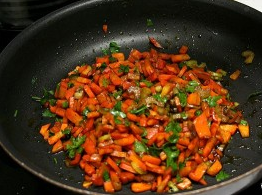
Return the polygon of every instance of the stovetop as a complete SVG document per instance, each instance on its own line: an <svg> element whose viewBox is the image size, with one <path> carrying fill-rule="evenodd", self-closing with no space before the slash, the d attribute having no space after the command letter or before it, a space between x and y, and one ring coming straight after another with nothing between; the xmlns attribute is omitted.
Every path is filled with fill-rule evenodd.
<svg viewBox="0 0 262 195"><path fill-rule="evenodd" d="M24 194L28 195L37 194L42 194L55 195L59 194L68 195L73 193L57 187L37 177L21 167L12 159L6 154L4 150L0 146L0 195L19 194ZM19 29L15 31L13 30L6 30L0 28L0 53L5 47L16 35L20 33ZM262 194L262 178L261 180L244 190L236 194L242 195L250 193L253 194ZM222 191L221 194L225 194Z"/></svg>

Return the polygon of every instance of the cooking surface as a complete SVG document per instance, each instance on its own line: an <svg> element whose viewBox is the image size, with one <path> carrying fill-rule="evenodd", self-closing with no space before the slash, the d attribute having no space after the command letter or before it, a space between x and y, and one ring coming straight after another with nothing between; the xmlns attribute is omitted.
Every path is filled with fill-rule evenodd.
<svg viewBox="0 0 262 195"><path fill-rule="evenodd" d="M27 171L23 169L19 166L4 152L2 148L0 150L0 194L37 194L41 193L52 194L73 194L58 188L38 178ZM0 30L0 53L7 43L20 31L16 32L12 31ZM249 193L256 194L262 194L262 191L261 187L262 183L262 179L247 189L238 194L245 194Z"/></svg>

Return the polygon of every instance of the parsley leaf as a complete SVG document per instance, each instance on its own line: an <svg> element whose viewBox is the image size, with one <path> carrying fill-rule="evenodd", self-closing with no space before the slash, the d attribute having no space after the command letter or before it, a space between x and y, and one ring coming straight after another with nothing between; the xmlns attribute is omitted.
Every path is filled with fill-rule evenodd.
<svg viewBox="0 0 262 195"><path fill-rule="evenodd" d="M120 46L115 42L110 42L109 47L110 52L113 53L118 53L120 50Z"/></svg>
<svg viewBox="0 0 262 195"><path fill-rule="evenodd" d="M171 147L169 145L165 145L165 147L163 149L165 153L167 156L166 162L167 166L167 167L171 167L174 170L172 171L176 171L178 168L178 166L176 162L177 160L178 155L179 157L179 151L175 146Z"/></svg>
<svg viewBox="0 0 262 195"><path fill-rule="evenodd" d="M81 153L83 150L84 149L80 146L85 142L86 138L86 135L83 136L74 138L73 136L71 139L72 143L71 144L67 144L66 147L68 154L69 158L74 158L76 153L76 152Z"/></svg>
<svg viewBox="0 0 262 195"><path fill-rule="evenodd" d="M57 115L53 113L48 109L46 109L42 114L43 117L50 117L51 118L56 116Z"/></svg>
<svg viewBox="0 0 262 195"><path fill-rule="evenodd" d="M109 181L110 181L110 178L109 173L106 169L103 173L103 178L104 182Z"/></svg>
<svg viewBox="0 0 262 195"><path fill-rule="evenodd" d="M126 114L124 112L115 110L114 109L109 112L115 116L119 116L123 118L126 118Z"/></svg>
<svg viewBox="0 0 262 195"><path fill-rule="evenodd" d="M48 102L52 105L54 105L56 101L53 96L54 96L54 92L53 90L49 90L49 91L45 89L44 88L44 92L43 97L32 96L32 99L38 102L40 102L41 105L43 105L47 102Z"/></svg>
<svg viewBox="0 0 262 195"><path fill-rule="evenodd" d="M147 19L147 24L148 28L149 26L153 26L153 23L151 19Z"/></svg>
<svg viewBox="0 0 262 195"><path fill-rule="evenodd" d="M162 97L160 93L158 93L154 95L153 94L153 98L160 102L165 103L167 102L168 98L166 97Z"/></svg>
<svg viewBox="0 0 262 195"><path fill-rule="evenodd" d="M225 172L223 170L221 171L216 175L216 179L218 182L226 179L230 177L230 175Z"/></svg>
<svg viewBox="0 0 262 195"><path fill-rule="evenodd" d="M111 63L119 61L116 59L118 58L115 58L111 56L109 58L109 62Z"/></svg>
<svg viewBox="0 0 262 195"><path fill-rule="evenodd" d="M109 55L109 49L105 48L107 49L102 49L103 54L105 55Z"/></svg>
<svg viewBox="0 0 262 195"><path fill-rule="evenodd" d="M69 104L68 105L68 101L64 101L62 104L62 108L68 108Z"/></svg>
<svg viewBox="0 0 262 195"><path fill-rule="evenodd" d="M104 61L99 68L101 71L102 73L104 71L107 66L107 65Z"/></svg>
<svg viewBox="0 0 262 195"><path fill-rule="evenodd" d="M126 118L126 114L124 112L123 113L121 109L122 103L123 102L119 101L115 104L114 108L109 112L112 114L116 117L119 116L123 118Z"/></svg>
<svg viewBox="0 0 262 195"><path fill-rule="evenodd" d="M68 129L64 129L62 132L63 134L68 135L71 133L71 130L67 128Z"/></svg>
<svg viewBox="0 0 262 195"><path fill-rule="evenodd" d="M115 105L113 109L119 111L121 111L122 103L121 101L118 101Z"/></svg>
<svg viewBox="0 0 262 195"><path fill-rule="evenodd" d="M120 90L115 92L114 94L113 92L113 97L116 98L120 97L122 95L123 91L121 88Z"/></svg>
<svg viewBox="0 0 262 195"><path fill-rule="evenodd" d="M135 152L140 153L142 153L147 152L148 148L147 147L144 143L137 141L136 142L135 140L134 145Z"/></svg>
<svg viewBox="0 0 262 195"><path fill-rule="evenodd" d="M166 132L168 132L172 131L174 133L179 133L182 129L179 123L174 121L170 121L172 122L169 122L165 129Z"/></svg>
<svg viewBox="0 0 262 195"><path fill-rule="evenodd" d="M14 115L12 116L17 117L18 111L19 110L15 110Z"/></svg>
<svg viewBox="0 0 262 195"><path fill-rule="evenodd" d="M114 120L115 124L122 124L122 121L117 118L117 116L114 116Z"/></svg>
<svg viewBox="0 0 262 195"><path fill-rule="evenodd" d="M248 122L247 121L242 119L240 122L241 125L243 125L247 126L248 124Z"/></svg>
<svg viewBox="0 0 262 195"><path fill-rule="evenodd" d="M148 148L148 151L150 155L154 156L159 157L160 154L162 150L162 148L158 148L157 145L156 147L154 143L152 146Z"/></svg>
<svg viewBox="0 0 262 195"><path fill-rule="evenodd" d="M90 111L87 106L82 112L83 117L84 116L88 116L87 115Z"/></svg>
<svg viewBox="0 0 262 195"><path fill-rule="evenodd" d="M144 114L146 109L147 109L149 108L145 105L140 106L138 109L131 110L130 113L135 114Z"/></svg>
<svg viewBox="0 0 262 195"><path fill-rule="evenodd" d="M215 107L217 105L217 101L222 98L220 97L222 96L209 96L209 97L204 99L204 101L206 101L210 107Z"/></svg>
<svg viewBox="0 0 262 195"><path fill-rule="evenodd" d="M120 66L118 72L128 73L129 71L129 66L120 64Z"/></svg>
<svg viewBox="0 0 262 195"><path fill-rule="evenodd" d="M184 107L187 105L187 97L186 93L182 92L179 92L177 95L180 101L181 106Z"/></svg>
<svg viewBox="0 0 262 195"><path fill-rule="evenodd" d="M199 84L197 81L193 80L191 81L189 81L185 88L186 91L189 92L194 92L196 87L200 85Z"/></svg>

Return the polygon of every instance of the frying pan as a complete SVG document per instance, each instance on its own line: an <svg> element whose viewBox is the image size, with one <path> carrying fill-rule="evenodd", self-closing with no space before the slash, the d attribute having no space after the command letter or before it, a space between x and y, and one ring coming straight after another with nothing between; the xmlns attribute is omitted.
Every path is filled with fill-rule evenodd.
<svg viewBox="0 0 262 195"><path fill-rule="evenodd" d="M207 177L208 186L202 186L195 184L192 190L181 192L181 194L232 194L256 182L262 175L262 110L261 93L262 53L262 14L251 8L229 0L135 0L92 0L78 2L57 11L39 20L26 29L13 40L2 53L0 57L0 144L9 155L20 165L40 178L60 187L74 192L86 194L104 194L103 189L94 187L87 189L82 188L83 172L78 168L65 168L64 161L64 153L50 154L50 146L44 141L39 133L39 127L49 121L41 117L41 109L38 103L32 101L31 96L41 96L44 89L55 89L56 84L71 70L76 66L85 62L92 64L96 56L102 55L102 48L107 48L110 42L115 41L121 46L121 51L127 54L133 47L141 51L146 51L153 47L148 40L148 35L155 38L165 47L160 51L171 53L177 52L178 48L184 44L189 46L189 53L192 58L202 62L206 62L209 69L214 70L221 67L230 74L237 69L241 70L241 76L236 82L226 78L223 83L230 91L232 99L240 103L239 109L244 110L244 115L251 127L251 133L250 138L242 139L239 133L234 136L226 150L223 160L224 165L223 170L230 174L230 178L218 183L215 178ZM255 53L255 59L251 65L245 65L240 53L248 48ZM132 194L127 184L118 194ZM101 29L104 23L108 24L109 32L105 35ZM147 18L152 20L154 26L146 26ZM56 158L58 163L53 163Z"/></svg>

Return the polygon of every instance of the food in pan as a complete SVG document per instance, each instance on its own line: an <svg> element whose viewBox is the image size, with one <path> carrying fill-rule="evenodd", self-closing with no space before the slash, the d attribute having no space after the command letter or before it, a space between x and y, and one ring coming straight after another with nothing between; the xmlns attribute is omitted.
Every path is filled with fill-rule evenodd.
<svg viewBox="0 0 262 195"><path fill-rule="evenodd" d="M237 109L238 103L231 100L228 90L221 85L221 81L227 73L221 69L214 71L208 70L205 63L200 63L190 58L187 46L182 46L176 54L163 53L153 49L143 52L133 48L127 58L120 51L120 47L113 41L108 49L104 50L104 56L96 58L94 64L83 64L78 66L58 83L54 93L46 90L43 98L33 98L39 100L46 109L42 115L58 118L53 124L49 123L42 126L40 132L45 140L52 146L52 153L63 151L66 153L66 166L79 166L85 173L83 187L99 186L103 187L105 191L111 193L121 190L124 184L131 183L131 192L155 191L159 193L164 192L191 189L194 182L206 185L205 174L222 180L229 176L222 169L221 159L225 148L234 134L239 131L243 138L249 137L249 125L243 118L241 111ZM157 44L155 39L150 38L151 43Z"/></svg>

